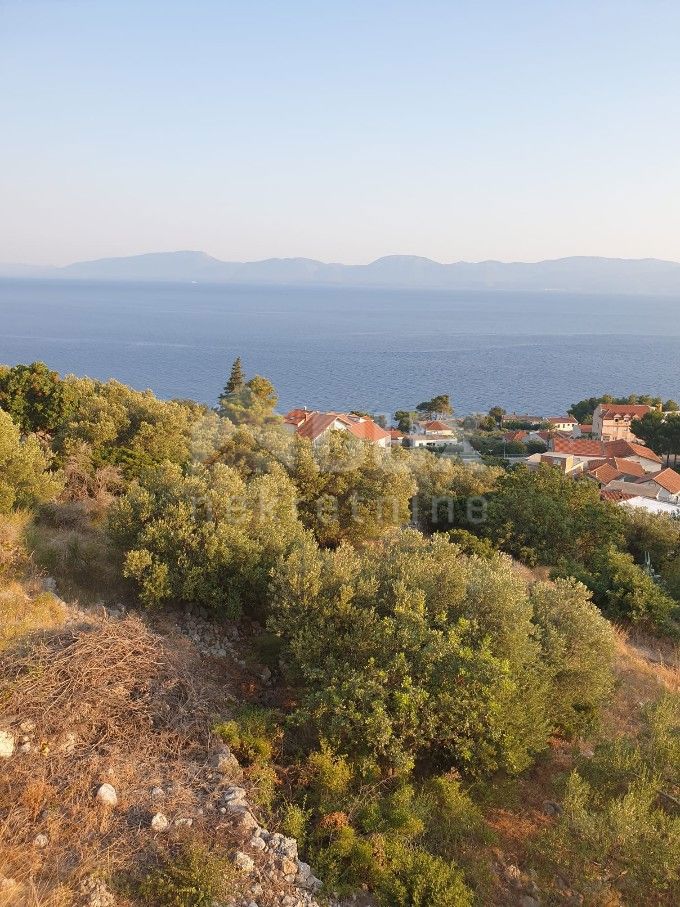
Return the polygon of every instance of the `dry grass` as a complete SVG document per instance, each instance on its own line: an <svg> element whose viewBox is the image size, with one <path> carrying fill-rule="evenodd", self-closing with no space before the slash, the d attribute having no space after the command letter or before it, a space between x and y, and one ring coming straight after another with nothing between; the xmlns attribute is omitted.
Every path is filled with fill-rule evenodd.
<svg viewBox="0 0 680 907"><path fill-rule="evenodd" d="M12 582L0 587L0 653L14 641L23 637L27 634L38 629L60 626L64 623L66 613L62 602L50 593L43 593L33 597L27 595L20 583Z"/></svg>
<svg viewBox="0 0 680 907"><path fill-rule="evenodd" d="M118 621L98 620L87 626L42 634L26 641L22 650L8 651L0 657L0 707L4 722L21 739L20 722L34 722L30 753L17 754L4 764L0 784L0 863L2 874L20 883L21 898L15 904L56 905L76 903L81 880L92 875L115 876L117 871L158 859L158 838L149 827L150 816L160 809L170 820L194 816L212 791L208 764L210 742L210 708L218 708L214 691L196 688L195 667L188 655L166 649L161 640L136 618ZM219 825L219 813L210 821L197 818L189 834L212 845L228 846L230 829ZM104 781L113 784L119 795L119 806L111 811L96 804L95 791ZM188 833L186 829L174 828L161 839L166 850ZM161 804L152 800L151 789L157 785L167 791ZM48 846L40 850L34 843L37 834L47 835Z"/></svg>

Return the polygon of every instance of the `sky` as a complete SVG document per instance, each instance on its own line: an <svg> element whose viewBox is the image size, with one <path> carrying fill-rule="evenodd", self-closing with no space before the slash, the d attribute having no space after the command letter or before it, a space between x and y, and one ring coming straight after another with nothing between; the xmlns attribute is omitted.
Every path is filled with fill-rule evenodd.
<svg viewBox="0 0 680 907"><path fill-rule="evenodd" d="M242 0L0 0L0 261L48 264L153 251L197 249L229 261L298 256L359 264L395 252L422 255L442 261L498 259L527 261L575 255L680 259L680 4L677 0L451 0L447 2Z"/></svg>

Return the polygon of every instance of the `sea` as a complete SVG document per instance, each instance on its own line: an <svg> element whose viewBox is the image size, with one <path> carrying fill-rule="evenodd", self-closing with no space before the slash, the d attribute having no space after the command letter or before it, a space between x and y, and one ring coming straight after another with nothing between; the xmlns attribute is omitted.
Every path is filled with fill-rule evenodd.
<svg viewBox="0 0 680 907"><path fill-rule="evenodd" d="M121 381L139 389L149 388L162 398L190 398L214 405L235 358L241 356L246 373L266 375L277 387L281 412L297 406L340 411L354 409L391 414L397 409L409 409L436 394L448 393L457 413L482 412L497 404L509 411L548 416L562 414L575 400L602 394L647 393L680 400L680 298L545 292L410 290L208 284L22 280L0 279L0 363L11 365L41 360L60 372Z"/></svg>

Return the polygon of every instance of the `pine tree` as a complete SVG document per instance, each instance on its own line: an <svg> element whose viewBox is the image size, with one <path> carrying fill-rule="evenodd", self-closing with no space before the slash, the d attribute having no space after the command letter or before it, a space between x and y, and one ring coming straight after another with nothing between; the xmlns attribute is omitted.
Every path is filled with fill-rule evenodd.
<svg viewBox="0 0 680 907"><path fill-rule="evenodd" d="M237 357L232 366L229 378L225 386L221 399L227 398L243 390L245 383L245 376L243 371L240 357Z"/></svg>

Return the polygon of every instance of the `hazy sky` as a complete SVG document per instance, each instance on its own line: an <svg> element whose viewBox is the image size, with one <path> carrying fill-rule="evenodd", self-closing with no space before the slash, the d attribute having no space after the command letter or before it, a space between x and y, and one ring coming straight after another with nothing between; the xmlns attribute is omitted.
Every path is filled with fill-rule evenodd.
<svg viewBox="0 0 680 907"><path fill-rule="evenodd" d="M443 2L197 0L0 0L0 261L49 263L160 250L201 249L221 258L238 260L297 255L359 263L390 253L409 252L447 261L490 258L530 260L576 254L680 258L680 0L466 0Z"/></svg>

